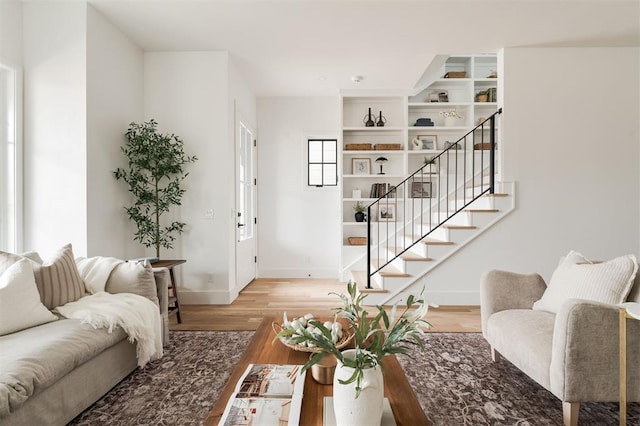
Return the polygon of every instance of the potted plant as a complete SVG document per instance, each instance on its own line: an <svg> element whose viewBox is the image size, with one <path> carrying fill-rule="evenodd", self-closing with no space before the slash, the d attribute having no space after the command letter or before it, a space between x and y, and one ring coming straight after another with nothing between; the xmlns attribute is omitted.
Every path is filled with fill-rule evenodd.
<svg viewBox="0 0 640 426"><path fill-rule="evenodd" d="M365 212L366 208L362 203L358 201L354 206L355 214L355 218L356 222L364 222L366 217Z"/></svg>
<svg viewBox="0 0 640 426"><path fill-rule="evenodd" d="M134 239L147 247L155 247L156 257L160 258L160 247L172 248L175 235L183 232L186 224L177 220L165 225L161 223L161 215L168 212L172 206L180 205L185 190L182 185L189 173L185 171L185 165L196 161L198 157L185 155L182 140L174 134L160 134L157 129L157 122L152 118L150 121L139 124L133 122L125 134L127 141L121 150L128 159L128 169L118 168L113 173L117 180L123 180L129 185L129 191L135 198L134 205L125 208L129 218L136 224L137 230Z"/></svg>
<svg viewBox="0 0 640 426"><path fill-rule="evenodd" d="M301 369L305 371L328 356L334 356L338 362L333 381L334 404L337 425L353 425L358 424L379 425L382 417L383 397L383 380L381 368L381 361L385 356L399 354L411 355L412 347L425 345L422 339L425 328L430 328L430 324L423 319L428 310L428 305L421 299L416 299L413 295L408 298L401 314L397 316L399 304L395 303L388 314L383 306L376 306L375 317L363 308L363 299L367 296L358 292L356 283L350 281L347 285L347 295L343 294L338 295L343 305L336 309L336 316L346 319L348 329L353 332L353 349L341 350L337 344L338 340L331 335L337 332L318 320L312 319L308 321L315 329L301 328L284 328L275 336L290 343L307 345L318 350Z"/></svg>

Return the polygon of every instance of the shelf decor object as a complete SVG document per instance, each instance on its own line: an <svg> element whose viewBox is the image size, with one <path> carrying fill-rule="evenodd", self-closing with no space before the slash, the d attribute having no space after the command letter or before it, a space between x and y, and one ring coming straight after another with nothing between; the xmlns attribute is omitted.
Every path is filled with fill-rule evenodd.
<svg viewBox="0 0 640 426"><path fill-rule="evenodd" d="M446 73L445 73L443 78L465 78L466 76L466 72L464 71L450 71Z"/></svg>
<svg viewBox="0 0 640 426"><path fill-rule="evenodd" d="M374 145L374 150L402 150L402 144L396 143L378 143Z"/></svg>
<svg viewBox="0 0 640 426"><path fill-rule="evenodd" d="M364 116L363 122L365 125L365 127L374 127L375 125L375 121L373 120L373 116L371 110L371 108L368 108L368 114Z"/></svg>
<svg viewBox="0 0 640 426"><path fill-rule="evenodd" d="M370 143L347 143L345 146L345 150L348 151L361 151L372 150L372 144Z"/></svg>
<svg viewBox="0 0 640 426"><path fill-rule="evenodd" d="M386 122L386 118L382 115L382 111L380 111L379 114L379 116L376 121L376 126L379 127L384 127L384 126Z"/></svg>
<svg viewBox="0 0 640 426"><path fill-rule="evenodd" d="M352 175L371 175L371 158L352 158Z"/></svg>
<svg viewBox="0 0 640 426"><path fill-rule="evenodd" d="M366 245L367 241L366 237L348 237L349 246L350 245L355 246L359 246Z"/></svg>
<svg viewBox="0 0 640 426"><path fill-rule="evenodd" d="M453 127L457 125L459 119L460 121L463 117L455 110L450 110L446 111L443 111L439 113L444 117L444 123L445 127Z"/></svg>
<svg viewBox="0 0 640 426"><path fill-rule="evenodd" d="M377 174L382 175L384 175L385 174L383 170L383 164L389 160L385 157L379 157L375 160L376 162L376 163L380 164L380 172Z"/></svg>

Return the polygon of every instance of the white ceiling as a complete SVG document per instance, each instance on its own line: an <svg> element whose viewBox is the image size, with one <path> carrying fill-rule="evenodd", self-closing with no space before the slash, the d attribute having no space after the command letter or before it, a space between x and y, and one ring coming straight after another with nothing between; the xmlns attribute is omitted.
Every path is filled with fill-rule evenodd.
<svg viewBox="0 0 640 426"><path fill-rule="evenodd" d="M188 51L227 50L232 55L240 71L257 96L310 96L335 94L342 89L394 89L411 90L436 54L493 53L504 47L545 46L640 46L640 1L601 0L588 2L547 0L517 1L448 0L444 1L418 0L412 1L390 0L375 1L357 0L337 1L315 0L280 1L276 0L210 0L196 1L174 0L89 0L89 2L145 51ZM350 78L356 74L364 77L360 83L353 83Z"/></svg>

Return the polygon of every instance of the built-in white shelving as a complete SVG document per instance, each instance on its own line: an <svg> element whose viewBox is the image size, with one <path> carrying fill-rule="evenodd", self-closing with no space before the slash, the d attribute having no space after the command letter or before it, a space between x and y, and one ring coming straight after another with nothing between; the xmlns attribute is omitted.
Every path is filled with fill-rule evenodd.
<svg viewBox="0 0 640 426"><path fill-rule="evenodd" d="M342 232L342 259L343 269L354 261L363 251L362 246L349 246L349 237L367 237L367 222L355 222L354 215L356 202L367 206L377 199L371 196L372 184L385 184L391 187L397 185L422 165L425 157L432 157L441 153L447 142L453 143L466 134L482 119L489 117L498 109L497 96L498 80L496 55L451 55L437 68L426 70L436 77L411 95L402 94L396 95L372 93L350 93L341 95L341 160L340 173ZM414 150L412 141L417 138L436 141L434 149ZM380 114L384 117L384 126L366 127L370 108L374 123L380 121ZM364 150L348 150L347 146L352 144L371 144L371 148ZM376 144L399 144L399 150L375 149ZM397 203L405 201L406 194L396 193L388 202ZM354 172L353 166L364 162L370 173ZM417 120L430 118L434 126L415 126ZM383 165L384 175L379 174L379 163L375 162L380 156L388 159ZM377 212L372 212L371 222L374 226L385 225L384 221L378 222ZM443 78L447 73L451 74L465 71L465 76L461 78ZM428 175L428 179L437 180L444 171L440 170L436 173ZM453 110L460 118L448 119L444 117ZM354 198L354 192L360 191L360 198ZM462 155L464 151L460 150L454 153Z"/></svg>

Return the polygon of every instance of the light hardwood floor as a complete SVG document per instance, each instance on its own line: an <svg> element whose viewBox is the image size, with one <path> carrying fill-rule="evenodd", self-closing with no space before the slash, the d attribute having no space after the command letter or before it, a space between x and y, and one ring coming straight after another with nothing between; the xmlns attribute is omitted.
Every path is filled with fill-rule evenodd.
<svg viewBox="0 0 640 426"><path fill-rule="evenodd" d="M255 330L264 317L280 317L286 311L289 318L301 316L307 313L312 313L317 316L333 316L333 309L341 303L336 295L329 295L330 292L341 293L346 292L346 286L336 280L304 279L257 279L247 286L231 305L180 305L182 323L178 324L174 314L170 319L170 330ZM438 308L430 308L426 320L432 324L431 332L481 332L480 306L442 306Z"/></svg>

